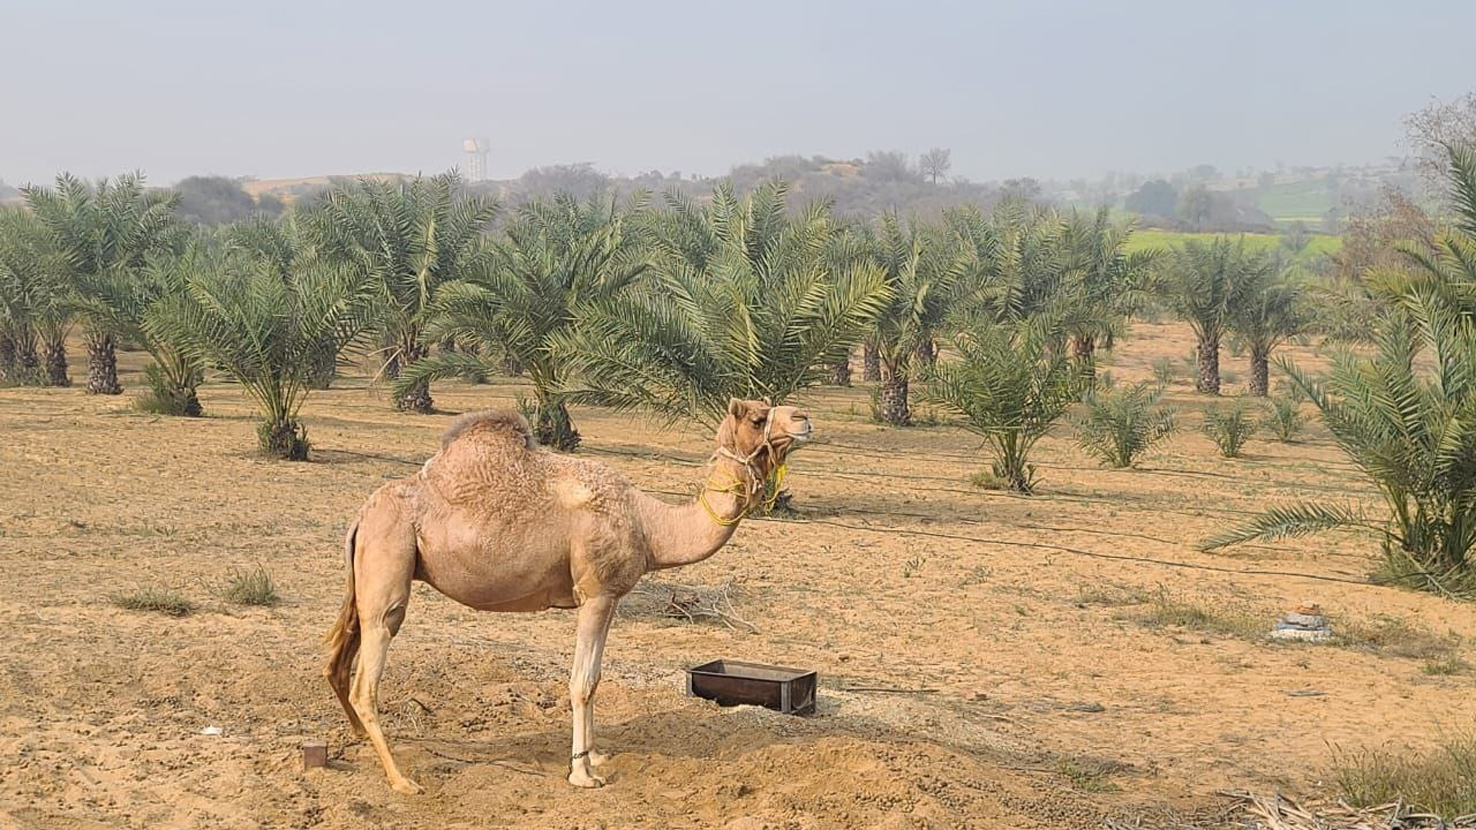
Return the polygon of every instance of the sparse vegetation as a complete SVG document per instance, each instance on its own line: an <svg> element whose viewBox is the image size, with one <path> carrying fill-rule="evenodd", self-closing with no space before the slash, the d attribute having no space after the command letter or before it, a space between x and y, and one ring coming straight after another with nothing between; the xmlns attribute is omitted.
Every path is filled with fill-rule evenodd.
<svg viewBox="0 0 1476 830"><path fill-rule="evenodd" d="M1267 638L1272 624L1255 613L1243 608L1228 606L1223 603L1199 604L1161 588L1151 598L1147 608L1133 616L1137 621L1151 628L1181 628L1210 634L1254 641Z"/></svg>

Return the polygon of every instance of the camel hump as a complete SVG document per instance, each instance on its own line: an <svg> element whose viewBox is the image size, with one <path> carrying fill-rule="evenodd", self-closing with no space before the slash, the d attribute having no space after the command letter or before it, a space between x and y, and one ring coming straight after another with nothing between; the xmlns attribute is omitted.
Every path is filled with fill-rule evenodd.
<svg viewBox="0 0 1476 830"><path fill-rule="evenodd" d="M491 410L463 414L449 425L442 437L442 449L446 449L459 438L473 435L516 442L529 450L537 445L527 420L518 412L505 410Z"/></svg>

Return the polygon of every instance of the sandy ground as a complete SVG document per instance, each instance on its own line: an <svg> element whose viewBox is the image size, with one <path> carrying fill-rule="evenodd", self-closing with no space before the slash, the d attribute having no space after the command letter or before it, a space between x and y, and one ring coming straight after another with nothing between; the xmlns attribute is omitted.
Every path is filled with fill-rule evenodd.
<svg viewBox="0 0 1476 830"><path fill-rule="evenodd" d="M1194 543L1276 499L1366 500L1371 493L1318 426L1288 446L1257 437L1243 460L1221 460L1198 428L1203 403L1187 387L1189 335L1182 327L1141 325L1108 362L1119 381L1147 378L1154 359L1173 357L1181 379L1170 390L1186 428L1135 471L1102 471L1060 430L1039 446L1040 494L1029 499L973 488L967 478L986 466L971 436L950 424L891 430L867 422L867 389L820 390L806 397L822 437L791 464L798 519L749 521L714 559L661 579L738 588L736 609L758 632L668 620L637 606L615 623L598 700L601 742L616 753L600 791L569 788L567 666L572 656L572 613L480 615L418 585L382 690L388 733L402 764L429 792L412 798L390 792L369 746L355 742L321 674L321 641L342 597L341 533L362 500L379 483L424 461L454 411L509 405L518 384L437 387L438 416L400 416L358 377L311 397L304 416L318 453L313 464L276 463L254 455L251 408L234 387L214 382L203 389L208 418L184 421L135 413L126 398L88 398L79 390L0 390L0 553L8 596L0 608L0 827L331 827L1094 827L1114 815L1213 823L1224 788L1323 793L1331 752L1427 746L1472 708L1470 674L1427 674L1427 657L1395 648L1291 645L1142 622L1154 594L1271 623L1288 607L1313 599L1341 625L1390 625L1467 639L1476 634L1476 608L1366 582L1376 545L1348 534L1203 555ZM711 441L694 430L662 430L603 411L576 412L587 451L651 490L690 494ZM821 675L820 713L806 719L684 698L680 669L718 656L815 668ZM275 577L285 601L273 609L226 604L217 589L230 569L261 565ZM199 607L183 619L115 608L112 595L159 584L184 591ZM303 772L297 747L306 738L329 742L330 768ZM140 355L128 353L125 382L137 386Z"/></svg>

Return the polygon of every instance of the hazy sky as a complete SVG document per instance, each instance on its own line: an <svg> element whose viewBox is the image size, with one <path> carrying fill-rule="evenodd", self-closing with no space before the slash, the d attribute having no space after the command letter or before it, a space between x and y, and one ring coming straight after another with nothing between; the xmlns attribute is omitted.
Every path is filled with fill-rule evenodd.
<svg viewBox="0 0 1476 830"><path fill-rule="evenodd" d="M534 165L584 161L621 174L651 169L720 174L733 164L785 153L858 156L871 149L952 148L956 173L973 178L1094 176L1108 170L1171 171L1206 161L1220 167L1361 162L1400 152L1401 116L1430 101L1476 89L1476 1L1110 2L681 2L330 2L261 0L4 0L0 7L0 177L11 183L47 180L61 168L92 176L142 168L158 185L199 173L277 177L390 170L431 172L465 164L459 141L474 134L491 137L490 175L509 178Z"/></svg>

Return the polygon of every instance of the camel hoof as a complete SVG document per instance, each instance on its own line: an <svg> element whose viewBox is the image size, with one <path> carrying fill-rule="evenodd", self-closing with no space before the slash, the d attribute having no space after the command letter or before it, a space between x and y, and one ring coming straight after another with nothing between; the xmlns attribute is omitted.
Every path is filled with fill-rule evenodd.
<svg viewBox="0 0 1476 830"><path fill-rule="evenodd" d="M581 770L570 773L568 779L569 783L577 787L594 789L606 785L606 779Z"/></svg>
<svg viewBox="0 0 1476 830"><path fill-rule="evenodd" d="M402 777L400 780L391 782L392 789L403 794L412 795L424 794L424 788L413 781Z"/></svg>

